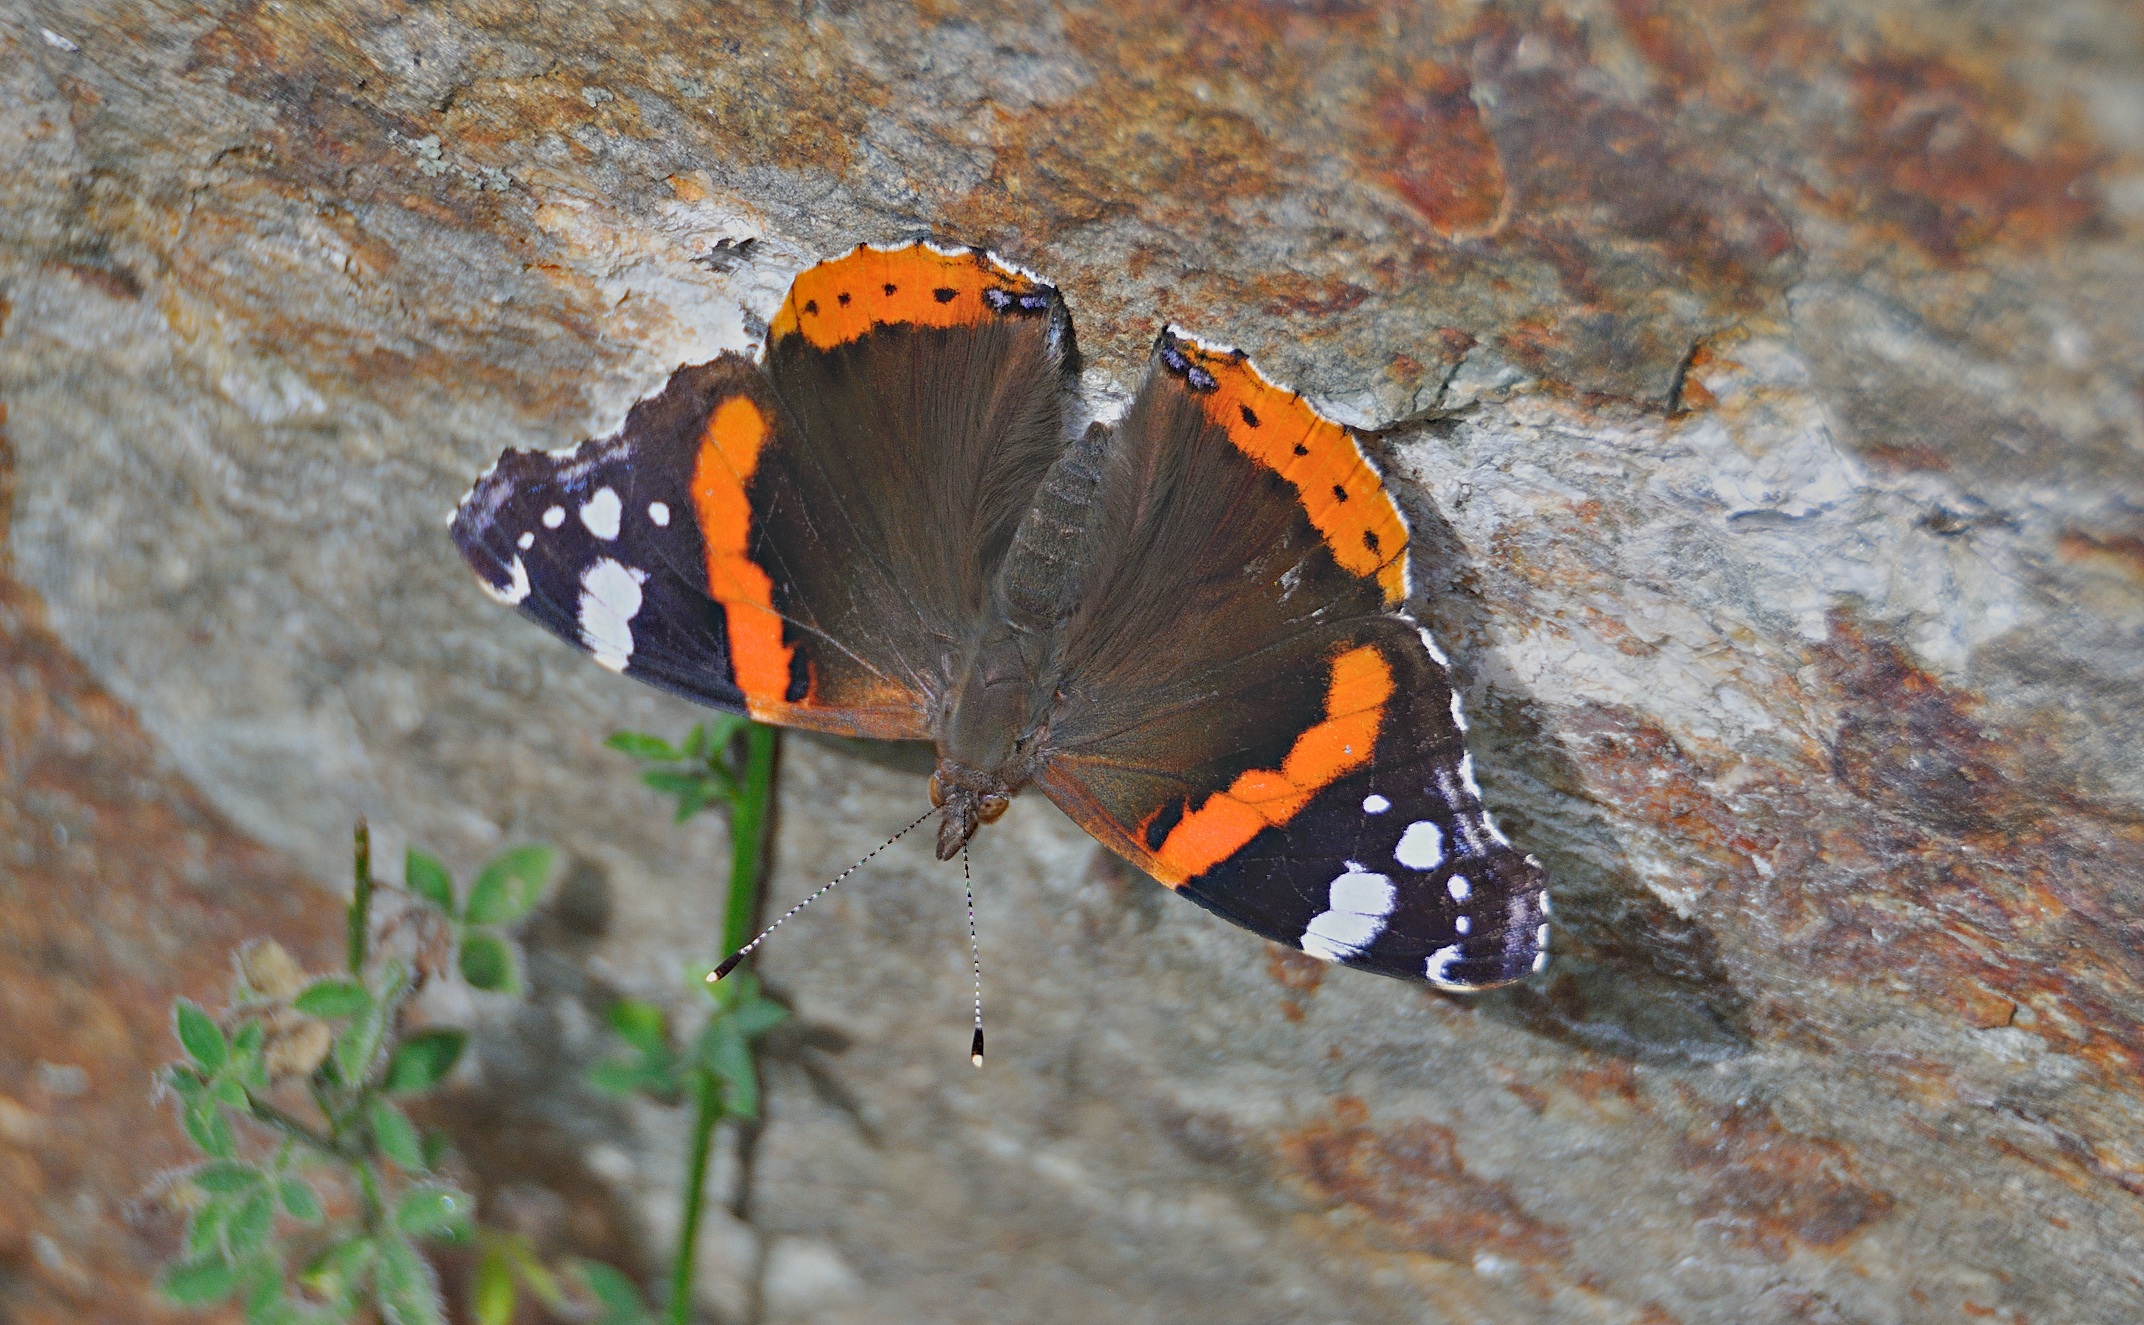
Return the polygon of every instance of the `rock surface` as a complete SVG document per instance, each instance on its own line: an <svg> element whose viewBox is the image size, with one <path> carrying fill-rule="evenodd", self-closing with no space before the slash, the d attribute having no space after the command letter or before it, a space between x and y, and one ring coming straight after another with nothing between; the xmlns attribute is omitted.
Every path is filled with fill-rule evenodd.
<svg viewBox="0 0 2144 1325"><path fill-rule="evenodd" d="M570 1085L613 990L670 998L719 925L720 829L674 829L599 742L618 725L682 731L687 710L597 669L485 600L446 544L440 517L502 445L559 445L608 428L676 364L747 342L799 266L855 242L929 230L989 244L1061 283L1075 311L1096 409L1122 398L1163 320L1237 343L1376 441L1417 522L1425 602L1465 682L1488 800L1557 881L1558 963L1537 984L1462 1002L1286 956L1133 878L1036 797L980 841L993 1061L968 1070L959 879L903 846L783 933L762 968L803 1023L782 1045L738 1218L711 1224L709 1314L724 1321L2121 1321L2144 1315L2144 37L2132 7L1657 3L983 6L82 3L6 3L0 17L0 375L15 469L10 554L53 629L224 817L333 887L353 813L469 865L506 839L549 838L573 856L575 898L531 931L539 1000L487 1039L459 1128L475 1164L544 1155L542 1191L635 1212L643 1248L665 1233L680 1120L595 1107ZM914 816L923 794L914 758L801 739L786 746L775 900L798 897ZM43 1188L0 1272L31 1280L70 1207ZM13 860L9 923L50 874ZM22 1100L28 1050L0 1059L0 1093Z"/></svg>

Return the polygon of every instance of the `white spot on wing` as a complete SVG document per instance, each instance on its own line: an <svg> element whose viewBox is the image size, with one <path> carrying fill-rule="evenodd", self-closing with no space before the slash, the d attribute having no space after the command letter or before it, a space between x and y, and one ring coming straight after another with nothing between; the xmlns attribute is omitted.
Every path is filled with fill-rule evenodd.
<svg viewBox="0 0 2144 1325"><path fill-rule="evenodd" d="M1442 988L1452 990L1463 990L1473 988L1468 983L1451 980L1447 972L1461 957L1461 945L1454 944L1439 948L1428 957L1425 967L1425 976L1432 983Z"/></svg>
<svg viewBox="0 0 2144 1325"><path fill-rule="evenodd" d="M517 540L517 545L520 549L525 551L533 547L535 539L533 532L524 532Z"/></svg>
<svg viewBox="0 0 2144 1325"><path fill-rule="evenodd" d="M1358 954L1380 935L1396 902L1396 889L1387 875L1363 871L1357 862L1349 861L1347 870L1333 879L1329 886L1328 909L1312 919L1298 943L1307 954L1329 961L1339 961Z"/></svg>
<svg viewBox="0 0 2144 1325"><path fill-rule="evenodd" d="M1460 697L1456 690L1452 694L1450 702L1450 712L1454 723L1461 733L1465 733L1468 729L1468 725L1464 715Z"/></svg>
<svg viewBox="0 0 2144 1325"><path fill-rule="evenodd" d="M579 519L597 538L607 541L616 539L620 531L622 504L616 492L608 485L597 490L579 509Z"/></svg>
<svg viewBox="0 0 2144 1325"><path fill-rule="evenodd" d="M1462 936L1471 933L1471 918L1463 914L1455 917L1454 924L1455 931Z"/></svg>
<svg viewBox="0 0 2144 1325"><path fill-rule="evenodd" d="M644 602L640 585L646 575L609 558L600 558L584 575L578 613L582 639L600 665L622 673L635 647L630 624Z"/></svg>
<svg viewBox="0 0 2144 1325"><path fill-rule="evenodd" d="M1481 792L1475 778L1471 751L1463 752L1459 767L1459 778L1466 790L1478 801L1481 797Z"/></svg>
<svg viewBox="0 0 2144 1325"><path fill-rule="evenodd" d="M517 605L526 599L531 591L531 582L521 559L517 554L509 565L510 582L506 588L501 589L482 576L478 577L480 585L495 599L509 606Z"/></svg>
<svg viewBox="0 0 2144 1325"><path fill-rule="evenodd" d="M1430 632L1425 628L1418 628L1418 634L1427 652L1438 665L1448 670L1450 666L1449 660L1439 647Z"/></svg>
<svg viewBox="0 0 2144 1325"><path fill-rule="evenodd" d="M1448 893L1454 900L1461 901L1467 900L1471 894L1471 883L1465 876L1455 874L1448 880L1447 887Z"/></svg>
<svg viewBox="0 0 2144 1325"><path fill-rule="evenodd" d="M1362 803L1362 807L1365 813L1374 815L1386 813L1391 807L1391 802L1384 796L1373 793L1365 798Z"/></svg>
<svg viewBox="0 0 2144 1325"><path fill-rule="evenodd" d="M547 528L555 529L561 526L566 516L561 506L552 506L544 511L541 518L543 525Z"/></svg>
<svg viewBox="0 0 2144 1325"><path fill-rule="evenodd" d="M648 514L651 521L659 527L667 527L670 520L670 510L666 503L659 501L652 501L648 507Z"/></svg>
<svg viewBox="0 0 2144 1325"><path fill-rule="evenodd" d="M1424 871L1434 869L1444 861L1443 834L1437 825L1427 820L1418 820L1408 825L1394 850L1394 856L1398 863L1411 869Z"/></svg>

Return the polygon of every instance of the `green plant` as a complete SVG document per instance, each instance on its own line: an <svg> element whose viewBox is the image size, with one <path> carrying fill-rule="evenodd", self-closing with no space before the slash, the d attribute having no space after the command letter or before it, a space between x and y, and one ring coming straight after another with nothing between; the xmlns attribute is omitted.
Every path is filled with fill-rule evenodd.
<svg viewBox="0 0 2144 1325"><path fill-rule="evenodd" d="M228 1008L220 1017L183 998L175 1005L174 1028L186 1056L161 1074L203 1159L184 1174L181 1200L191 1208L181 1255L162 1275L163 1293L180 1304L203 1305L239 1298L250 1325L346 1321L369 1309L391 1325L425 1325L446 1320L440 1290L421 1245L465 1242L476 1236L472 1197L438 1174L444 1138L422 1135L402 1104L440 1082L458 1061L467 1037L459 1028L404 1026L411 995L451 966L478 990L519 992L518 959L502 928L526 916L540 900L554 860L548 847L515 847L487 863L462 899L442 864L414 848L406 856L402 890L414 903L384 923L375 914L368 831L361 820L355 835L355 887L347 915L346 972L312 977L273 941L243 947Z"/></svg>
<svg viewBox="0 0 2144 1325"><path fill-rule="evenodd" d="M593 1084L616 1093L639 1093L665 1103L690 1102L693 1118L682 1215L662 1319L678 1325L690 1321L696 1243L705 1201L705 1184L714 1131L724 1120L756 1121L759 1110L759 1080L754 1045L789 1014L764 995L755 977L743 970L717 983L712 962L693 969L693 981L713 1004L700 1030L686 1042L659 1006L634 1000L619 1001L607 1016L629 1052L592 1073ZM609 739L610 746L649 766L641 774L644 784L677 800L676 819L681 822L704 809L720 807L729 811L732 855L721 955L736 953L751 937L764 864L777 738L774 728L727 716L694 728L680 747L641 732L618 732ZM645 1317L613 1315L606 1325L627 1325Z"/></svg>

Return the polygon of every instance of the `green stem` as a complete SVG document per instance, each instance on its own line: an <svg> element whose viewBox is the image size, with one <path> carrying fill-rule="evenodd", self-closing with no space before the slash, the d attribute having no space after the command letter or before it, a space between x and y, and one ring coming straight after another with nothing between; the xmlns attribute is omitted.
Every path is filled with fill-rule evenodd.
<svg viewBox="0 0 2144 1325"><path fill-rule="evenodd" d="M373 887L370 859L369 828L364 818L359 817L355 831L355 880L352 900L349 908L347 941L349 970L354 975L361 975L366 960L369 928L369 909Z"/></svg>
<svg viewBox="0 0 2144 1325"><path fill-rule="evenodd" d="M251 1102L250 1116L293 1140L302 1142L325 1155L346 1160L347 1155L333 1138L319 1133L300 1120L270 1104L254 1098Z"/></svg>
<svg viewBox="0 0 2144 1325"><path fill-rule="evenodd" d="M751 939L758 909L760 876L763 864L776 750L777 728L753 722L744 732L745 760L742 782L731 816L732 866L722 949L723 955L735 952Z"/></svg>
<svg viewBox="0 0 2144 1325"><path fill-rule="evenodd" d="M732 867L721 952L737 952L752 936L764 863L778 730L755 722L744 731L745 757L742 784L731 810ZM668 1309L669 1325L689 1325L696 1263L695 1248L704 1206L705 1186L714 1130L723 1117L721 1082L703 1066L690 1069L694 1116L679 1237L673 1257Z"/></svg>
<svg viewBox="0 0 2144 1325"><path fill-rule="evenodd" d="M692 1289L696 1267L696 1243L704 1205L704 1188L711 1155L713 1133L722 1116L720 1083L707 1069L695 1067L689 1072L694 1104L692 1141L687 1170L687 1186L678 1243L672 1260L668 1318L672 1325L688 1325L692 1319Z"/></svg>

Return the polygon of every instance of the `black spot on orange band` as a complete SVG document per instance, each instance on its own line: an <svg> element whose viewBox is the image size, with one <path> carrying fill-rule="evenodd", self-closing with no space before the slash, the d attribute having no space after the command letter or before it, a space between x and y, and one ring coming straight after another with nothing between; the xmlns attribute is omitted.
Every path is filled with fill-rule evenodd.
<svg viewBox="0 0 2144 1325"><path fill-rule="evenodd" d="M979 250L942 251L924 241L889 251L865 246L801 272L769 328L770 343L797 334L816 348L827 349L855 341L882 324L941 328L974 325L999 316L1044 313L1056 305L1053 289L998 262Z"/></svg>

